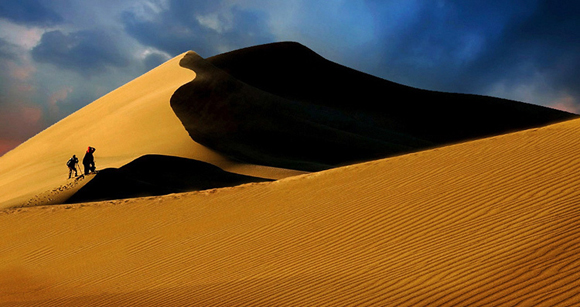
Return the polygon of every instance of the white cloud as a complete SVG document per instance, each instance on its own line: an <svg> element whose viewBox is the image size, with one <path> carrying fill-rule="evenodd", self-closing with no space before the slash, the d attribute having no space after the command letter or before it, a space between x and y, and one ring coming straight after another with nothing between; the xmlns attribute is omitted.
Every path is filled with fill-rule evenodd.
<svg viewBox="0 0 580 307"><path fill-rule="evenodd" d="M156 19L158 15L165 11L169 9L169 1L165 0L151 0L149 1L141 1L133 3L127 10L129 10L136 15L136 17L142 20L152 21Z"/></svg>
<svg viewBox="0 0 580 307"><path fill-rule="evenodd" d="M196 15L195 17L198 22L203 26L210 29L214 30L218 33L222 33L231 29L233 26L232 14L228 11L221 13L214 13L203 15Z"/></svg>
<svg viewBox="0 0 580 307"><path fill-rule="evenodd" d="M40 40L43 33L47 30L37 27L28 27L20 25L15 24L9 21L4 19L0 19L0 37L8 42L25 49L29 50L36 46Z"/></svg>

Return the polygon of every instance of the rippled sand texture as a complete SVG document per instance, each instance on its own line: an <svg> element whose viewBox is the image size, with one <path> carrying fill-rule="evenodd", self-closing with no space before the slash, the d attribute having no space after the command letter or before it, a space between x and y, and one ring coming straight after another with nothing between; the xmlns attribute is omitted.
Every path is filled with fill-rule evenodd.
<svg viewBox="0 0 580 307"><path fill-rule="evenodd" d="M232 306L237 305L260 306L356 306L521 305L566 306L580 303L580 186L580 120L574 120L544 127L366 163L264 183L254 183L232 188L111 202L15 209L0 213L0 305L5 306L114 306Z"/></svg>

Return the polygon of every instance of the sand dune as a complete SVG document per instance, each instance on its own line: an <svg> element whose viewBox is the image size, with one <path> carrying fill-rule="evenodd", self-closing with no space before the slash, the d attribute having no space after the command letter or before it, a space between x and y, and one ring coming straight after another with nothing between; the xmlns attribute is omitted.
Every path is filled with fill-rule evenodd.
<svg viewBox="0 0 580 307"><path fill-rule="evenodd" d="M88 145L97 148L95 155L97 169L118 168L144 155L155 154L193 159L209 163L231 172L252 176L276 179L303 173L295 171L264 167L234 161L193 141L171 108L169 102L172 95L177 88L195 78L195 73L179 66L180 55L92 103L57 123L6 154L0 157L0 209L29 203L40 204L62 203L62 195L55 195L47 192L67 187L70 182L66 180L68 172L65 162L75 153L81 160ZM52 195L48 197L38 197L42 194Z"/></svg>
<svg viewBox="0 0 580 307"><path fill-rule="evenodd" d="M0 192L0 207L4 208L22 203L37 194L65 184L68 173L65 163L74 153L82 159L87 146L97 147L96 160L97 168L119 167L144 154L155 153L180 156L180 153L189 151L202 152L204 148L194 144L188 136L184 135L180 126L170 124L176 118L163 102L165 96L170 96L177 87L195 77L194 72L182 70L177 66L180 56L101 98L42 132L0 158ZM205 155L214 157L214 153L206 151ZM157 129L164 124L164 129ZM162 142L153 141L158 139Z"/></svg>
<svg viewBox="0 0 580 307"><path fill-rule="evenodd" d="M187 53L179 64L196 72L196 78L176 91L171 100L172 107L194 140L215 150L242 161L266 165L312 171L414 151L543 125L573 118L577 115L530 104L491 97L428 91L405 86L362 73L329 61L298 43L287 42L250 47L204 59L193 53Z"/></svg>
<svg viewBox="0 0 580 307"><path fill-rule="evenodd" d="M567 306L580 304L580 210L580 176L580 118L549 125L576 115L518 102L480 96L440 93L413 89L357 72L325 60L299 44L284 43L244 49L204 59L192 52L177 57L71 115L0 158L0 306L390 306L394 305L415 306ZM73 153L80 157L87 145L95 147L99 174L66 181L66 161ZM46 206L37 205L143 195L143 191L159 196ZM537 128L444 146L440 145L528 127ZM379 157L436 146L431 149L385 159ZM310 174L286 167L311 170L337 167ZM368 158L377 160L336 167ZM197 192L174 193L192 189L205 189ZM260 182L264 178L281 180Z"/></svg>
<svg viewBox="0 0 580 307"><path fill-rule="evenodd" d="M3 306L184 306L345 306L442 306L567 306L580 304L580 214L577 207L580 200L580 145L580 119L544 127L276 181L208 191L96 203L15 209L0 213L0 301Z"/></svg>
<svg viewBox="0 0 580 307"><path fill-rule="evenodd" d="M410 152L474 138L537 126L575 117L576 115L543 107L489 97L431 92L407 87L365 74L326 60L298 43L277 43L243 49L204 59L192 52L180 55L94 102L49 128L0 158L0 208L29 205L44 205L61 203L91 181L93 176L72 183L66 180L67 169L65 163L73 153L81 158L87 145L97 148L96 156L98 169L119 168L145 155L159 155L183 158L209 163L229 172L259 178L278 179L314 171ZM107 186L131 185L133 192L113 193L108 195L154 195L161 191L176 191L162 186L151 187L151 180L146 184L139 184L122 176ZM94 195L93 199L109 199ZM121 183L121 177L130 181Z"/></svg>

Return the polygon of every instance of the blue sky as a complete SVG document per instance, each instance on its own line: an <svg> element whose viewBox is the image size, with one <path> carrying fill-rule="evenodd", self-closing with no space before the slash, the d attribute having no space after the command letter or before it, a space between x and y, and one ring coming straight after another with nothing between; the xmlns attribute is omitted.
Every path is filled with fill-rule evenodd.
<svg viewBox="0 0 580 307"><path fill-rule="evenodd" d="M147 1L127 0L2 0L0 4L0 155L82 107L176 55L191 49L206 57L244 47L279 41L298 41L330 60L399 83L432 90L480 94L512 99L580 113L580 2L567 0L559 1L535 0L487 0L293 0L277 1L255 0L151 0Z"/></svg>

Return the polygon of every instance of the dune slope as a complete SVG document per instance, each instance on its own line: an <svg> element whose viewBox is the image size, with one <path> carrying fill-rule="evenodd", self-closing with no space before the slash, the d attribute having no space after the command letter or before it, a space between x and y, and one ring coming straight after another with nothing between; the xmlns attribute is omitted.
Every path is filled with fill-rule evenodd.
<svg viewBox="0 0 580 307"><path fill-rule="evenodd" d="M248 85L219 69L195 53L189 52L179 64L196 72L195 80L179 88L171 98L171 106L194 140L234 158L252 163L311 171L329 168L339 164L370 157L375 158L383 157L392 152L408 152L420 146L427 146L432 144L412 137L393 133L371 124L359 123L337 110L323 109L307 104L296 103ZM346 130L336 125L353 128Z"/></svg>
<svg viewBox="0 0 580 307"><path fill-rule="evenodd" d="M166 103L175 89L194 78L196 73L179 68L178 63L182 56L173 59L92 103L45 130L0 158L0 192L0 209L20 204L40 193L66 183L68 172L65 162L75 153L81 160L88 145L96 148L96 164L99 169L110 167L119 167L145 154L161 154L181 156L194 152L204 155L208 158L217 155L192 141L187 135Z"/></svg>
<svg viewBox="0 0 580 307"><path fill-rule="evenodd" d="M491 97L426 91L397 84L330 62L300 44L288 42L254 46L204 59L193 53L187 53L179 64L196 72L197 77L177 90L171 99L172 107L194 140L220 152L240 160L255 163L308 170L318 170L361 161L375 159L446 144L540 126L575 117L576 115L535 105Z"/></svg>
<svg viewBox="0 0 580 307"><path fill-rule="evenodd" d="M197 74L178 65L183 57L183 53L165 63L97 100L48 128L11 151L0 157L0 209L26 204L42 194L68 185L68 169L64 163L75 153L81 160L88 145L97 148L95 155L97 169L118 168L144 155L155 154L193 159L209 163L231 172L252 176L276 179L302 173L294 171L251 165L232 160L193 141L173 111L170 106L170 98L177 88L195 78ZM61 203L61 197L46 197L43 204Z"/></svg>
<svg viewBox="0 0 580 307"><path fill-rule="evenodd" d="M369 306L514 306L568 306L580 303L580 187L580 119L548 126L376 161L348 166L267 183L257 183L209 191L96 203L7 210L0 214L0 302L3 306L77 306L81 305L198 306L341 306L346 305Z"/></svg>
<svg viewBox="0 0 580 307"><path fill-rule="evenodd" d="M438 93L409 88L350 69L324 59L298 43L278 43L243 49L204 59L192 52L178 56L101 98L42 132L0 158L0 208L31 205L60 203L82 186L66 180L68 171L65 162L73 153L81 158L87 146L96 147L97 169L118 168L145 155L160 155L191 159L209 163L229 172L260 178L277 179L304 173L428 148L447 143L546 124L576 116L572 114L517 102L480 96ZM79 182L85 185L92 177Z"/></svg>

